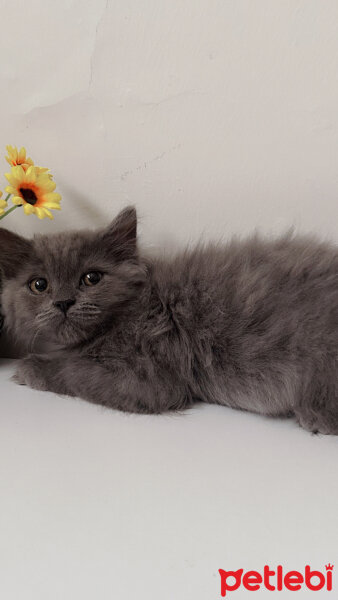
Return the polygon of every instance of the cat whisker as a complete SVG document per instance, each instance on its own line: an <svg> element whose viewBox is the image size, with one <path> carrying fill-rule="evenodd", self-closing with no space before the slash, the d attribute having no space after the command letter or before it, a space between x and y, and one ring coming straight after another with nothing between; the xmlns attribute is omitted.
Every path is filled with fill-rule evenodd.
<svg viewBox="0 0 338 600"><path fill-rule="evenodd" d="M87 307L92 307L97 308L97 304L94 303L84 302L80 304L82 305L80 306Z"/></svg>
<svg viewBox="0 0 338 600"><path fill-rule="evenodd" d="M80 324L84 324L88 323L92 321L96 321L96 316L94 315L90 315L92 316L79 316L69 321L73 324L77 323Z"/></svg>
<svg viewBox="0 0 338 600"><path fill-rule="evenodd" d="M35 323L38 325L44 325L49 322L54 315L52 314L50 315L44 315L35 318Z"/></svg>
<svg viewBox="0 0 338 600"><path fill-rule="evenodd" d="M70 312L70 316L81 316L83 315L88 316L93 315L97 315L101 314L102 311L100 310L74 310Z"/></svg>
<svg viewBox="0 0 338 600"><path fill-rule="evenodd" d="M81 308L88 308L99 309L99 308L96 304L87 302L84 302L80 304Z"/></svg>
<svg viewBox="0 0 338 600"><path fill-rule="evenodd" d="M29 351L32 352L33 352L34 348L34 344L39 333L40 333L41 329L42 328L37 328L29 345Z"/></svg>
<svg viewBox="0 0 338 600"><path fill-rule="evenodd" d="M101 313L99 312L80 312L76 313L72 313L70 316L70 318L76 317L74 318L83 317L94 317L99 315Z"/></svg>
<svg viewBox="0 0 338 600"><path fill-rule="evenodd" d="M50 312L46 313L39 313L36 317L37 320L42 319L48 317L50 317L52 313Z"/></svg>

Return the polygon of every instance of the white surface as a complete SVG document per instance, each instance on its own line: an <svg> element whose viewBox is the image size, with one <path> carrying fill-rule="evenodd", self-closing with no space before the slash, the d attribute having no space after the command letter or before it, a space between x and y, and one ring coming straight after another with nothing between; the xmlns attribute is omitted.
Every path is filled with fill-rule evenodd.
<svg viewBox="0 0 338 600"><path fill-rule="evenodd" d="M262 570L264 564L282 564L288 569L302 570L307 563L322 570L327 562L337 563L338 499L337 465L338 437L313 436L300 429L290 420L273 420L220 407L200 405L181 416L146 416L126 415L77 400L20 387L9 381L14 364L1 360L0 459L0 597L7 600L115 599L212 600L220 598L219 568ZM252 598L252 594L242 589L226 596L233 599ZM334 598L333 593L317 592L315 598ZM302 589L297 596L308 597L310 592ZM278 597L289 598L290 592L279 592Z"/></svg>
<svg viewBox="0 0 338 600"><path fill-rule="evenodd" d="M257 226L266 231L280 231L294 224L300 229L315 231L338 240L338 38L337 34L338 4L336 0L163 0L98 0L89 3L78 0L19 0L1 4L0 69L0 155L6 144L25 145L36 162L51 168L63 198L63 210L53 223L15 213L6 220L8 226L24 233L105 224L123 204L136 203L142 218L142 237L146 245L180 242L199 238L201 234L212 238L250 231Z"/></svg>

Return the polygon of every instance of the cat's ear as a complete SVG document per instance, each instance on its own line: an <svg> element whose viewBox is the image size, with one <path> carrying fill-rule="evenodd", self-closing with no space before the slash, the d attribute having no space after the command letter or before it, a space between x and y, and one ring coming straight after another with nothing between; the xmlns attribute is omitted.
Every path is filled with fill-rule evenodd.
<svg viewBox="0 0 338 600"><path fill-rule="evenodd" d="M121 211L118 215L112 222L109 227L104 230L103 235L104 242L109 245L111 251L118 260L126 260L135 257L137 253L137 216L135 207L130 206Z"/></svg>
<svg viewBox="0 0 338 600"><path fill-rule="evenodd" d="M2 271L6 278L14 277L19 269L25 262L32 251L32 243L28 240L18 235L3 228L0 228L0 270Z"/></svg>

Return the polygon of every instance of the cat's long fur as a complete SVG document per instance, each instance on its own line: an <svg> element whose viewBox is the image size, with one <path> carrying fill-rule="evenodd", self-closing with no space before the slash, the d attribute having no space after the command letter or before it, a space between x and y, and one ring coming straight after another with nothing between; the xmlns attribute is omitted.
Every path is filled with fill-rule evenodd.
<svg viewBox="0 0 338 600"><path fill-rule="evenodd" d="M56 346L46 354L30 354L19 363L15 377L18 382L39 389L81 397L90 401L126 411L161 413L168 410L188 408L196 399L276 416L294 414L302 426L311 431L338 434L338 248L307 237L285 236L273 241L253 237L245 241L234 240L224 246L199 247L170 259L147 259L139 255L136 242L136 213L132 207L123 211L107 229L95 232L75 232L36 237L30 241L0 229L0 264L4 275L2 301L6 328L29 349L52 341ZM32 293L27 283L35 277L45 277L49 282L49 290L40 294ZM95 270L103 273L102 280L95 286L87 287L80 284L82 274ZM65 316L53 302L68 299L76 300Z"/></svg>

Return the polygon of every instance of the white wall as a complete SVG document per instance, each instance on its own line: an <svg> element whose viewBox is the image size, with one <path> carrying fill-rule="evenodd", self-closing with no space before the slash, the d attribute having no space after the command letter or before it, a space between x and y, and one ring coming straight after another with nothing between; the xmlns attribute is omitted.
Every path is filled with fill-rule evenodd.
<svg viewBox="0 0 338 600"><path fill-rule="evenodd" d="M197 239L201 234L213 238L258 227L264 231L280 231L292 224L303 230L313 230L338 240L338 4L336 0L101 0L86 2L79 0L19 0L1 3L0 67L1 71L0 105L1 149L7 144L25 145L36 162L51 167L63 198L62 209L53 222L26 216L18 210L1 223L22 233L49 232L71 227L97 226L109 220L123 204L136 203L142 218L141 234L146 245ZM3 160L0 172L8 170Z"/></svg>

